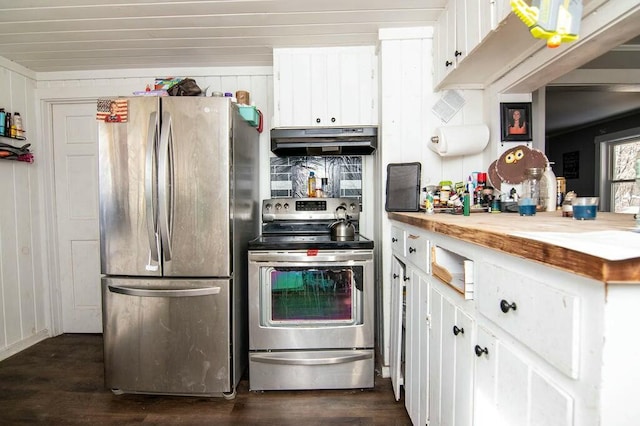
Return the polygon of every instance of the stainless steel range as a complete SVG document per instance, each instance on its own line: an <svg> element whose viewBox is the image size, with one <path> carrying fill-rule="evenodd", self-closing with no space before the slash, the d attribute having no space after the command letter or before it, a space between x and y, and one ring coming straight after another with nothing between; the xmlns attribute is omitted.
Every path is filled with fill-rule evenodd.
<svg viewBox="0 0 640 426"><path fill-rule="evenodd" d="M262 209L262 235L249 242L249 385L252 390L369 388L374 386L374 285L373 242L358 233L360 209L358 200L346 198L288 198L263 200ZM353 223L353 235L332 235L332 226L336 221Z"/></svg>

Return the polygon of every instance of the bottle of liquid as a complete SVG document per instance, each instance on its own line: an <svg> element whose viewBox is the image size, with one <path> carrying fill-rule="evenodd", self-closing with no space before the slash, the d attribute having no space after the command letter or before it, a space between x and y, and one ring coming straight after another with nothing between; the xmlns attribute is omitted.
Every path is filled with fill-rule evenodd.
<svg viewBox="0 0 640 426"><path fill-rule="evenodd" d="M323 198L328 196L328 178L324 177L326 178L321 178L321 188Z"/></svg>
<svg viewBox="0 0 640 426"><path fill-rule="evenodd" d="M463 192L463 215L466 216L470 216L470 195L468 191Z"/></svg>
<svg viewBox="0 0 640 426"><path fill-rule="evenodd" d="M555 211L557 204L557 186L556 177L552 169L550 162L547 162L543 175L540 182L540 191L541 205L545 211Z"/></svg>
<svg viewBox="0 0 640 426"><path fill-rule="evenodd" d="M12 134L12 137L21 138L22 138L24 134L23 129L22 119L19 112L15 112L14 115L13 120L13 124L15 127L15 135Z"/></svg>
<svg viewBox="0 0 640 426"><path fill-rule="evenodd" d="M316 179L315 174L312 170L309 175L308 182L308 197L313 198L316 196Z"/></svg>
<svg viewBox="0 0 640 426"><path fill-rule="evenodd" d="M7 112L5 118L5 123L4 136L9 137L11 136L11 130L12 120L11 113L9 112Z"/></svg>
<svg viewBox="0 0 640 426"><path fill-rule="evenodd" d="M0 108L0 136L4 136L5 132L5 127L6 113L4 109L5 108Z"/></svg>

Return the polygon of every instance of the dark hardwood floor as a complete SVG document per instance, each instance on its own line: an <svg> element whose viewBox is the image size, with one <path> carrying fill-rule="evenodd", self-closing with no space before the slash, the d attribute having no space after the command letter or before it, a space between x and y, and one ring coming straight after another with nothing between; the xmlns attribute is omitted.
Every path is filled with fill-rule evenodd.
<svg viewBox="0 0 640 426"><path fill-rule="evenodd" d="M115 395L104 387L102 341L102 335L66 334L43 341L5 360L0 363L0 424L7 425L40 423L49 425L58 424L142 424L239 425L411 425L402 400L396 403L389 380L377 376L375 388L370 390L279 391L249 392L247 379L240 382L235 399L138 395Z"/></svg>

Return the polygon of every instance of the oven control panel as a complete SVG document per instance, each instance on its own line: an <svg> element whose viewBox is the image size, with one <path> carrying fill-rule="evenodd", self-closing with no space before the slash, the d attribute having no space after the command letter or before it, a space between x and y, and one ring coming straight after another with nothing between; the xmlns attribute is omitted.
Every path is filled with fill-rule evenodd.
<svg viewBox="0 0 640 426"><path fill-rule="evenodd" d="M331 220L343 218L347 215L354 220L358 220L360 211L360 204L358 199L346 198L277 198L263 200L262 207L262 216L263 222L282 220Z"/></svg>

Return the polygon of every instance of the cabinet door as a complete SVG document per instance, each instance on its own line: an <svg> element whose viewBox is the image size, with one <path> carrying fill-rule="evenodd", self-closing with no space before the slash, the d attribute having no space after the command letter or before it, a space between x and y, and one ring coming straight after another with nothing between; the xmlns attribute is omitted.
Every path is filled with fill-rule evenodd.
<svg viewBox="0 0 640 426"><path fill-rule="evenodd" d="M450 328L449 332L454 336L455 342L455 392L452 407L453 420L450 424L457 426L471 426L473 414L473 393L474 331L474 320L459 309L455 310L455 322Z"/></svg>
<svg viewBox="0 0 640 426"><path fill-rule="evenodd" d="M428 417L427 405L428 367L428 329L425 309L428 301L428 283L424 274L407 265L406 288L406 334L405 357L405 406L414 425L425 425Z"/></svg>
<svg viewBox="0 0 640 426"><path fill-rule="evenodd" d="M490 331L479 327L475 350L476 354L475 371L476 378L474 390L475 402L474 426L512 425L535 426L539 425L550 426L573 426L573 398L540 372L531 367L518 351L497 339Z"/></svg>
<svg viewBox="0 0 640 426"><path fill-rule="evenodd" d="M403 338L404 286L405 266L394 256L392 256L391 264L392 268L391 293L390 320L390 374L395 398L397 402L400 398L400 389L403 384L402 365L402 350L404 343Z"/></svg>
<svg viewBox="0 0 640 426"><path fill-rule="evenodd" d="M375 47L371 46L357 47L313 48L274 49L274 126L323 126L346 125L369 125L377 123L377 112L375 98L377 94Z"/></svg>
<svg viewBox="0 0 640 426"><path fill-rule="evenodd" d="M455 36L455 46L453 55L454 55L456 63L460 62L468 53L468 46L478 42L475 40L468 40L468 35L474 36L474 33L477 29L477 24L469 26L467 11L468 3L477 3L478 0L455 0L455 12L454 16ZM469 17L469 21L474 22L470 15Z"/></svg>
<svg viewBox="0 0 640 426"><path fill-rule="evenodd" d="M430 314L429 351L429 369L430 373L429 406L429 423L433 426L438 426L442 424L442 410L441 405L443 389L443 370L443 359L444 355L443 346L443 297L439 291L438 292L432 284L430 291L429 310ZM452 387L453 383L444 384Z"/></svg>
<svg viewBox="0 0 640 426"><path fill-rule="evenodd" d="M459 309L448 299L432 286L430 300L431 308L430 312L431 326L429 338L430 344L430 375L429 404L430 422L431 426L447 425L468 426L472 425L473 351L473 322L471 318Z"/></svg>

